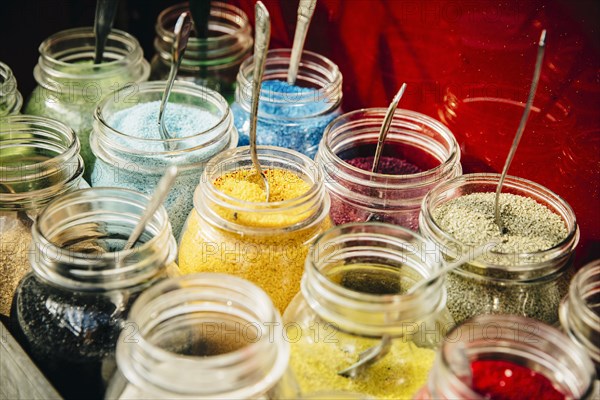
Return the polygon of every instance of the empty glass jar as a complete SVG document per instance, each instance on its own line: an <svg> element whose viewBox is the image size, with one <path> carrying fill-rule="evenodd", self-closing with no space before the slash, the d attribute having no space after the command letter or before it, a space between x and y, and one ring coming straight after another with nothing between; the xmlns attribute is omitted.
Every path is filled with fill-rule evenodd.
<svg viewBox="0 0 600 400"><path fill-rule="evenodd" d="M44 40L39 48L40 57L34 71L34 76L38 85L29 96L24 109L24 113L51 117L58 120L73 128L81 141L81 152L86 168L85 178L89 179L93 163L93 156L89 147L89 134L92 127L94 110L98 102L109 93L127 86L129 91L124 94L125 100L137 92L137 83L147 80L150 72L149 63L143 58L143 51L137 40L127 33L113 28L108 37L102 63L93 65L95 38L92 26L61 31Z"/></svg>
<svg viewBox="0 0 600 400"><path fill-rule="evenodd" d="M516 316L504 315L486 315L472 319L450 331L437 356L426 386L415 398L420 400L447 399L474 399L478 400L499 398L513 400L529 398L546 399L591 399L594 375L593 364L584 350L569 341L567 337L555 328L534 320Z"/></svg>
<svg viewBox="0 0 600 400"><path fill-rule="evenodd" d="M39 211L51 200L67 192L88 185L82 180L83 162L79 154L79 142L73 130L62 123L48 118L22 115L0 118L0 277L0 314L8 316L14 292L20 280L29 270L29 249L31 241L31 227Z"/></svg>
<svg viewBox="0 0 600 400"><path fill-rule="evenodd" d="M11 312L13 323L21 342L36 364L60 393L66 398L101 398L104 391L104 384L112 372L114 353L119 333L126 328L125 319L133 302L142 291L166 276L168 271L175 270L176 242L172 234L165 209L161 207L149 220L141 236L132 249L123 250L125 243L148 205L150 199L138 192L122 189L93 188L76 191L60 197L51 202L38 217L32 228L32 243L30 261L32 272L25 276L17 288Z"/></svg>
<svg viewBox="0 0 600 400"><path fill-rule="evenodd" d="M232 104L234 96L236 79L241 63L251 53L253 41L250 24L247 15L240 9L233 5L214 1L211 4L207 38L199 38L194 30L191 34L178 72L177 79L193 82L217 91ZM155 27L156 35L154 42L156 53L151 62L151 80L164 80L168 78L171 62L171 51L174 40L174 35L173 31L175 23L182 12L189 11L189 3L180 3L167 8L159 14Z"/></svg>
<svg viewBox="0 0 600 400"><path fill-rule="evenodd" d="M521 196L531 199L551 213L544 214L538 221L553 214L563 227L566 236L559 243L543 251L503 252L495 249L496 245L502 245L502 237L489 240L494 243L486 254L461 266L448 274L447 280L448 298L448 307L457 323L480 314L513 314L537 319L552 325L558 323L558 309L561 300L567 292L570 279L573 273L573 261L575 249L579 239L579 228L572 209L561 197L541 185L518 177L506 176L501 193ZM469 232L473 232L482 225L465 216L465 212L447 213L445 218L453 232L443 229L435 217L438 208L458 198L477 193L486 193L490 197L496 192L500 174L468 174L453 179L439 185L425 196L420 216L420 230L423 236L434 242L449 260L471 250L476 245L486 245L486 243L465 243L453 237L460 231L458 226L469 227ZM531 206L519 208L522 203L504 204L502 215L510 215L515 222L512 226L518 225L518 220L529 215L533 210ZM526 235L535 235L542 231L533 226ZM484 203L473 203L474 209L486 209ZM493 225L494 232L499 232L499 228ZM505 240L518 240L514 237Z"/></svg>
<svg viewBox="0 0 600 400"><path fill-rule="evenodd" d="M414 230L418 229L418 217L423 197L438 184L461 174L460 149L453 135L444 125L430 117L416 112L402 109L396 111L384 146L378 172L371 173L372 159L368 165L367 159L374 157L380 130L386 113L384 108L370 108L347 113L337 118L326 128L316 159L324 171L326 188L331 198L331 219L336 224L373 220L400 225Z"/></svg>
<svg viewBox="0 0 600 400"><path fill-rule="evenodd" d="M22 96L17 87L17 82L9 66L1 62L0 63L0 117L13 114L17 114L20 112L23 101Z"/></svg>
<svg viewBox="0 0 600 400"><path fill-rule="evenodd" d="M162 282L143 293L133 305L128 323L134 330L123 331L118 342L116 354L118 369L107 391L106 399L270 399L297 398L297 389L292 375L288 370L289 344L284 338L281 317L264 291L244 279L222 274L195 274Z"/></svg>
<svg viewBox="0 0 600 400"><path fill-rule="evenodd" d="M291 365L303 393L328 390L341 390L358 393L367 397L397 399L411 398L425 382L437 348L454 323L445 306L446 298L443 277L412 293L406 293L415 283L429 277L441 267L441 256L438 251L418 235L404 228L388 224L374 223L342 225L332 228L317 238L308 255L300 292L285 311L286 334L292 349ZM346 370L361 358L361 353L378 345L390 350L377 357L375 362L354 374Z"/></svg>

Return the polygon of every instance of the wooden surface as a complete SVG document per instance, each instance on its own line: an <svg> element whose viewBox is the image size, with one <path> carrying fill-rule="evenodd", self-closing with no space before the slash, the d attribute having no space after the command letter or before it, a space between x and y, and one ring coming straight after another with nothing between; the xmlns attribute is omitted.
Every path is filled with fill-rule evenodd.
<svg viewBox="0 0 600 400"><path fill-rule="evenodd" d="M11 335L6 327L0 321L0 399L8 399L12 400L17 399L62 399L59 395Z"/></svg>

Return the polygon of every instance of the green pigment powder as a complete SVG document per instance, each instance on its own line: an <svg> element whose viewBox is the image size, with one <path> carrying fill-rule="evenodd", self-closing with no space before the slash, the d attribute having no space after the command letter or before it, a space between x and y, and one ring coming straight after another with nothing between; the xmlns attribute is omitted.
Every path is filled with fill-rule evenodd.
<svg viewBox="0 0 600 400"><path fill-rule="evenodd" d="M444 231L462 243L475 246L493 241L499 244L493 250L504 255L487 254L484 262L501 266L492 270L466 264L458 271L447 276L448 301L447 306L457 323L474 316L482 314L515 314L537 319L553 325L558 319L558 305L568 289L570 272L560 273L549 279L540 279L545 277L544 268L534 268L546 260L547 256L532 254L529 258L510 257L506 254L535 253L550 249L563 241L569 233L562 218L543 205L528 197L504 193L500 195L501 220L505 228L505 234L501 233L494 220L494 203L495 193L475 193L456 198L445 203L433 210L434 220ZM531 267L529 282L517 282L514 278L516 273L512 267Z"/></svg>

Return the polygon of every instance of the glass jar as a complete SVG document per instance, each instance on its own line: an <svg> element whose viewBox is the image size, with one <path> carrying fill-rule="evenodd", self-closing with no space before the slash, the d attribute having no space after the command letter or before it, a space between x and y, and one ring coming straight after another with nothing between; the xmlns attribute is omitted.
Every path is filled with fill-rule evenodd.
<svg viewBox="0 0 600 400"><path fill-rule="evenodd" d="M32 243L30 261L32 272L26 275L17 288L11 311L11 316L18 338L42 372L65 398L101 398L106 380L112 372L114 353L118 335L126 326L125 319L133 301L146 288L166 276L168 270L175 270L176 242L171 232L165 209L161 207L149 221L136 245L132 249L122 250L130 234L140 219L149 201L148 197L130 190L107 188L91 188L73 192L54 200L41 212L32 228Z"/></svg>
<svg viewBox="0 0 600 400"><path fill-rule="evenodd" d="M450 331L437 357L426 386L415 398L420 400L447 399L466 399L481 400L493 398L512 399L536 398L541 399L559 398L564 399L590 399L593 383L594 371L592 363L587 354L557 329L534 320L516 316L502 315L493 316L487 315L472 319ZM487 389L487 395L483 394L481 389Z"/></svg>
<svg viewBox="0 0 600 400"><path fill-rule="evenodd" d="M112 30L108 37L102 63L93 65L95 38L92 26L61 31L44 40L39 48L40 57L34 71L34 77L38 84L29 97L24 108L24 113L51 117L63 122L75 130L81 143L81 152L86 168L85 179L89 179L93 163L93 156L89 147L89 134L92 127L94 110L98 102L109 93L128 85L129 95L134 95L137 90L136 83L147 80L150 72L149 64L143 57L143 51L136 39L127 33L116 29Z"/></svg>
<svg viewBox="0 0 600 400"><path fill-rule="evenodd" d="M74 189L88 186L81 178L83 173L83 162L79 154L79 142L73 130L58 121L43 117L17 115L0 118L0 277L0 315L8 316L14 292L20 280L29 270L28 251L31 241L31 226L39 211L52 199Z"/></svg>
<svg viewBox="0 0 600 400"><path fill-rule="evenodd" d="M336 64L321 55L307 51L303 51L297 77L296 86L291 87L286 84L291 54L291 49L276 49L268 51L260 98L257 126L257 144L262 145L271 145L293 149L313 158L326 126L340 113L340 106L342 99L342 75ZM251 108L253 64L253 57L249 57L242 63L237 79L235 101L232 105L236 126L240 134L240 145L249 145L249 132L250 126L249 115ZM275 81L277 85L264 89L268 81Z"/></svg>
<svg viewBox="0 0 600 400"><path fill-rule="evenodd" d="M448 307L457 323L480 314L514 314L537 319L552 325L558 323L558 309L560 301L567 292L570 279L573 273L573 261L575 249L579 239L579 229L572 209L563 199L543 186L521 178L507 176L504 182L502 192L527 197L544 206L559 217L565 224L567 235L560 243L544 251L513 253L503 253L492 249L483 256L463 265L448 274L447 281L448 297ZM420 230L422 235L436 243L446 258L453 259L473 247L459 241L440 227L434 218L433 212L444 203L456 198L473 193L495 193L500 174L467 174L442 183L425 196L420 216Z"/></svg>
<svg viewBox="0 0 600 400"><path fill-rule="evenodd" d="M229 173L253 169L249 148L243 147L223 152L212 159L207 165L194 195L194 206L181 236L178 263L182 273L187 274L195 272L217 272L233 274L252 281L267 292L281 313L299 290L304 263L309 246L316 237L330 226L329 214L329 200L324 190L322 174L314 162L303 155L287 149L258 146L258 158L263 169L289 171L307 183L310 189L296 198L274 202L253 202L240 200L226 194L215 186L215 180Z"/></svg>
<svg viewBox="0 0 600 400"><path fill-rule="evenodd" d="M157 120L143 120L141 124L136 124L131 131L125 132L115 129L115 122L127 127L125 119L118 116L123 115L128 119L143 119L146 115L143 108L152 103L157 113L166 82L145 82L138 85L134 96L128 96L129 89L125 88L115 92L105 98L99 105L95 113L95 124L90 136L90 146L96 159L90 181L93 186L123 187L149 194L153 193L158 182L169 165L174 164L179 168L178 177L169 194L165 203L172 226L174 235L178 238L183 225L193 206L193 190L197 185L202 171L206 163L216 154L237 145L237 132L233 124L233 118L228 105L224 98L214 91L186 82L176 82L173 87L169 102L165 112L165 120L169 121L169 110L174 104L189 107L186 112L193 110L210 122L204 123L199 120L192 125L177 121L173 122L176 126L179 122L185 129L198 129L198 131L183 132L175 137L167 140L160 139Z"/></svg>
<svg viewBox="0 0 600 400"><path fill-rule="evenodd" d="M595 365L596 373L597 377L600 378L600 268L600 260L596 260L581 268L573 278L570 284L569 292L561 303L559 313L561 325L564 331L572 341L584 349L588 353Z"/></svg>
<svg viewBox="0 0 600 400"><path fill-rule="evenodd" d="M9 66L1 62L0 63L0 117L13 114L17 114L20 112L23 101L22 96L17 87L17 82Z"/></svg>
<svg viewBox="0 0 600 400"><path fill-rule="evenodd" d="M374 219L403 226L414 230L418 229L418 217L423 197L439 183L461 175L460 149L452 133L441 123L425 115L407 110L396 110L382 153L382 157L389 157L408 162L423 172L408 171L402 175L375 173L358 168L346 161L359 157L374 157L380 129L387 110L382 108L370 108L347 113L335 119L326 129L316 159L324 171L326 188L331 198L331 216L333 223L340 224Z"/></svg>
<svg viewBox="0 0 600 400"><path fill-rule="evenodd" d="M178 71L177 79L188 81L213 89L225 97L229 103L233 102L235 89L236 77L242 62L251 52L253 41L250 24L247 15L239 8L229 4L215 1L211 3L211 11L209 19L209 30L208 37L204 39L196 37L193 32L188 42L185 53ZM189 2L174 5L166 9L159 14L155 27L156 35L154 46L157 52L151 62L150 80L166 80L170 71L171 59L171 51L174 39L173 31L175 23L182 12L189 11Z"/></svg>
<svg viewBox="0 0 600 400"><path fill-rule="evenodd" d="M425 382L435 354L435 349L441 342L445 333L455 325L445 306L446 298L443 279L439 279L412 294L405 293L415 282L428 278L441 267L441 257L438 251L418 235L402 227L379 223L344 224L333 228L316 239L307 258L301 289L284 314L284 321L292 352L290 363L303 392L327 390L344 390L378 398L410 398ZM385 336L391 340L390 352L355 376L345 377L337 373L356 363L361 352L379 344Z"/></svg>
<svg viewBox="0 0 600 400"><path fill-rule="evenodd" d="M131 332L123 331L117 346L117 357L118 372L114 376L107 391L106 399L269 399L296 398L297 391L294 379L288 369L289 355L289 344L284 338L281 317L264 291L247 281L233 276L220 274L195 274L165 281L151 288L141 295L132 307L128 324L136 328Z"/></svg>

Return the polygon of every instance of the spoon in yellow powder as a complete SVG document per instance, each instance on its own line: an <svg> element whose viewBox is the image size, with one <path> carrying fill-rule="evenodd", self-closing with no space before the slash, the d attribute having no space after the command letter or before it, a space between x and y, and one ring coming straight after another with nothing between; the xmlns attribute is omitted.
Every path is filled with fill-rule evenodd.
<svg viewBox="0 0 600 400"><path fill-rule="evenodd" d="M249 139L252 162L255 168L257 173L262 179L265 188L266 202L269 202L269 183L260 165L257 154L256 134L257 126L257 117L261 86L264 73L266 60L270 38L270 16L266 8L262 2L258 1L255 7L255 28L254 63L252 89L252 98L250 118L250 126Z"/></svg>
<svg viewBox="0 0 600 400"><path fill-rule="evenodd" d="M368 367L388 354L392 345L392 341L390 335L383 335L381 341L376 345L360 353L358 361L347 368L338 372L338 375L350 378L355 378ZM426 279L418 282L409 289L404 295L409 296L415 293L422 288L427 286L442 276L462 265L468 262L477 259L498 244L496 243L487 243L463 254L455 261L450 263Z"/></svg>

